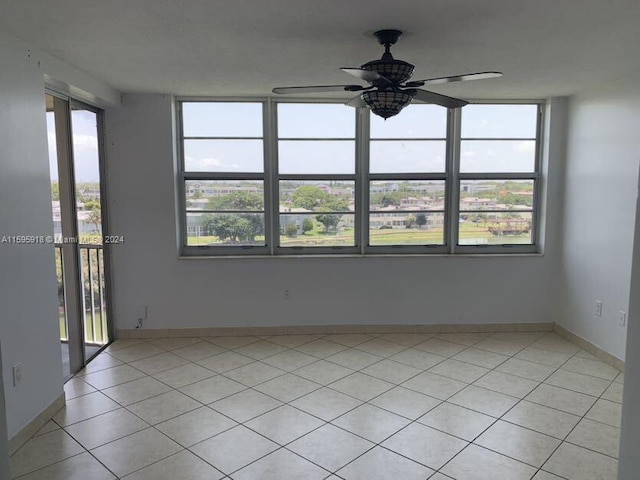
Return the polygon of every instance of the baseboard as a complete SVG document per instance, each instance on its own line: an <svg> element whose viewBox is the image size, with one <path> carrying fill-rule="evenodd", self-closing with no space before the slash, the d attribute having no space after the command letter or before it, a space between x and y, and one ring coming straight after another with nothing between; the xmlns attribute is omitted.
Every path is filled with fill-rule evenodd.
<svg viewBox="0 0 640 480"><path fill-rule="evenodd" d="M9 456L13 455L16 451L37 433L65 404L65 394L64 392L21 430L9 440Z"/></svg>
<svg viewBox="0 0 640 480"><path fill-rule="evenodd" d="M117 329L117 338L122 339L151 338L185 337L229 336L268 335L333 334L356 334L369 333L373 334L392 333L451 333L484 332L548 332L553 331L555 325L551 322L546 323L503 323L481 324L426 324L404 325L321 325L299 326L249 327L225 327L170 329Z"/></svg>
<svg viewBox="0 0 640 480"><path fill-rule="evenodd" d="M554 326L554 331L559 335L585 350L604 362L623 372L626 363L622 360L621 360L585 339L573 333L556 323Z"/></svg>

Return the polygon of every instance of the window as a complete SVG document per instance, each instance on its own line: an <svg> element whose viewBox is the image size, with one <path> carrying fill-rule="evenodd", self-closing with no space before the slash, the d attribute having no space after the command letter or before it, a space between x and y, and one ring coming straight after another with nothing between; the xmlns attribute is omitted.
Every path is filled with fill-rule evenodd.
<svg viewBox="0 0 640 480"><path fill-rule="evenodd" d="M180 126L182 254L189 255L242 255L453 253L535 252L539 182L540 104L473 104L452 111L435 105L409 105L397 116L385 121L363 109L354 109L339 103L206 100L178 101L178 122Z"/></svg>

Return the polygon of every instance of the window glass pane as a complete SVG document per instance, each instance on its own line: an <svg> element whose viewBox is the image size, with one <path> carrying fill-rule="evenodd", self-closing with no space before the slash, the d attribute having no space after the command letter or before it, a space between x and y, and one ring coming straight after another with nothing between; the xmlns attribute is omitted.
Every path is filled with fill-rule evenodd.
<svg viewBox="0 0 640 480"><path fill-rule="evenodd" d="M283 174L351 174L355 172L355 141L279 141L279 171Z"/></svg>
<svg viewBox="0 0 640 480"><path fill-rule="evenodd" d="M466 180L461 182L460 191L460 211L486 210L530 210L533 208L534 188L534 180Z"/></svg>
<svg viewBox="0 0 640 480"><path fill-rule="evenodd" d="M221 213L187 212L187 246L208 245L237 246L264 246L265 219L263 213Z"/></svg>
<svg viewBox="0 0 640 480"><path fill-rule="evenodd" d="M370 141L370 172L375 173L424 173L445 172L446 141Z"/></svg>
<svg viewBox="0 0 640 480"><path fill-rule="evenodd" d="M289 212L301 214L309 212L354 212L355 198L355 183L351 181L328 181L316 180L314 181L281 181L279 186L280 208L281 213Z"/></svg>
<svg viewBox="0 0 640 480"><path fill-rule="evenodd" d="M185 193L186 207L188 211L198 210L219 211L264 211L264 183L260 181L218 181L186 180L185 185Z"/></svg>
<svg viewBox="0 0 640 480"><path fill-rule="evenodd" d="M445 204L445 181L375 181L370 183L370 211L386 212L396 210L444 210Z"/></svg>
<svg viewBox="0 0 640 480"><path fill-rule="evenodd" d="M461 143L460 171L464 173L518 172L533 172L535 168L535 140L527 141L463 141Z"/></svg>
<svg viewBox="0 0 640 480"><path fill-rule="evenodd" d="M185 172L264 172L263 140L184 140Z"/></svg>
<svg viewBox="0 0 640 480"><path fill-rule="evenodd" d="M355 246L354 230L355 218L354 214L333 213L307 214L303 212L280 214L280 246L287 247L317 247L340 246Z"/></svg>
<svg viewBox="0 0 640 480"><path fill-rule="evenodd" d="M185 137L263 137L262 120L262 103L230 102L186 102L182 104L183 120L183 132Z"/></svg>
<svg viewBox="0 0 640 480"><path fill-rule="evenodd" d="M355 138L355 109L341 104L278 104L278 134L280 138Z"/></svg>
<svg viewBox="0 0 640 480"><path fill-rule="evenodd" d="M446 138L447 109L439 106L431 105L422 105L412 104L403 109L401 114L385 120L373 114L370 117L370 134L371 138Z"/></svg>
<svg viewBox="0 0 640 480"><path fill-rule="evenodd" d="M369 245L444 245L444 213L420 211L405 212L371 213L369 219Z"/></svg>
<svg viewBox="0 0 640 480"><path fill-rule="evenodd" d="M462 110L462 119L461 132L462 138L536 138L537 105L466 105Z"/></svg>
<svg viewBox="0 0 640 480"><path fill-rule="evenodd" d="M512 244L532 244L532 213L523 212L487 211L483 212L467 213L461 212L459 220L459 245L489 245Z"/></svg>

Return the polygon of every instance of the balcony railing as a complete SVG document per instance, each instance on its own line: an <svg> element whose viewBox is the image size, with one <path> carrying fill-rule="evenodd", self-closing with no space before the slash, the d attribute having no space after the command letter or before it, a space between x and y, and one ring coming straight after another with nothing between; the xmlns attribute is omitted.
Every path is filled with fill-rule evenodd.
<svg viewBox="0 0 640 480"><path fill-rule="evenodd" d="M83 244L78 246L80 255L81 277L81 283L83 310L84 340L87 345L105 345L108 341L107 313L105 299L104 253L102 245L93 245ZM66 310L65 305L63 249L61 245L56 244L55 251L58 288L60 337L61 341L68 341Z"/></svg>

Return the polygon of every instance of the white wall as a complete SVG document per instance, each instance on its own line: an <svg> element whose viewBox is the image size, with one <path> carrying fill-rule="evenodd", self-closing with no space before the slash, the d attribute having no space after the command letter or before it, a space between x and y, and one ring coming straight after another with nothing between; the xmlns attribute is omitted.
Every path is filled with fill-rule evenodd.
<svg viewBox="0 0 640 480"><path fill-rule="evenodd" d="M575 95L570 100L566 174L564 196L562 267L561 325L623 360L625 351L626 328L618 325L618 311L629 311L631 267L640 153L640 74ZM603 301L602 317L595 317L595 300Z"/></svg>
<svg viewBox="0 0 640 480"><path fill-rule="evenodd" d="M173 105L171 96L153 95L124 96L123 105L106 111L111 234L124 235L126 243L114 247L112 252L117 328L130 329L135 325L135 305L149 305L146 327L155 329L192 327L339 324L538 322L555 321L555 293L557 289L553 275L557 262L557 245L548 245L546 256L477 257L295 258L179 259L177 246L176 187L173 136ZM555 236L557 206L551 204L548 235ZM284 289L290 290L290 300L284 299Z"/></svg>
<svg viewBox="0 0 640 480"><path fill-rule="evenodd" d="M61 359L59 341L54 250L52 245L18 245L0 244L0 333L8 432L10 438L41 412L62 393ZM17 41L0 33L0 158L0 235L47 235L52 233L51 200L45 114L43 74ZM20 386L14 387L12 383L12 365L22 363L23 380Z"/></svg>

